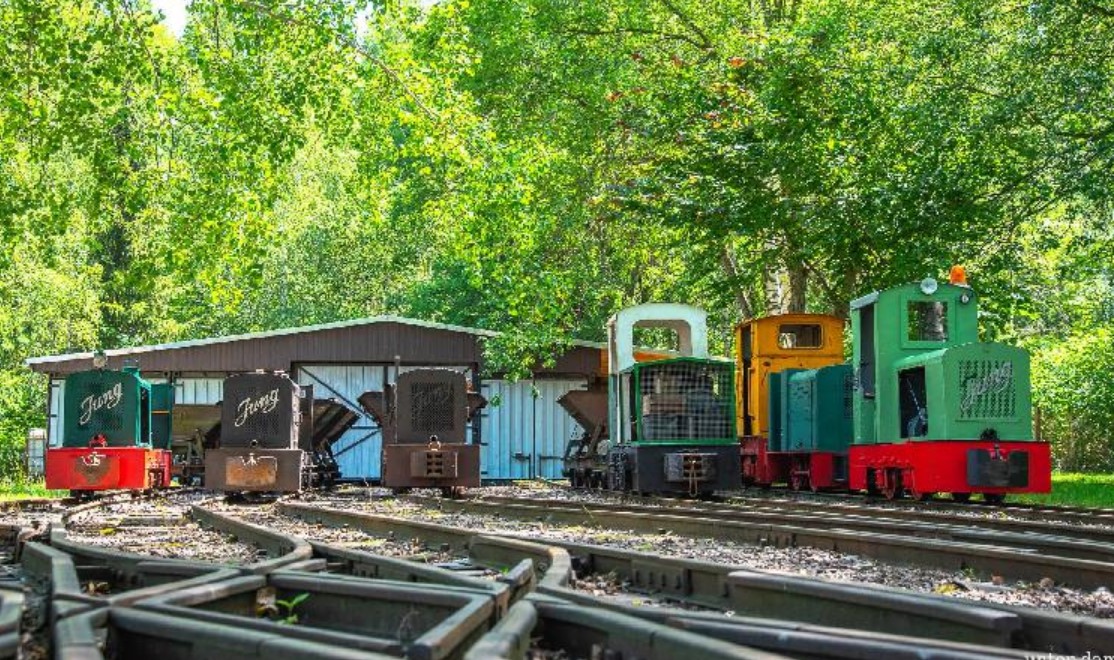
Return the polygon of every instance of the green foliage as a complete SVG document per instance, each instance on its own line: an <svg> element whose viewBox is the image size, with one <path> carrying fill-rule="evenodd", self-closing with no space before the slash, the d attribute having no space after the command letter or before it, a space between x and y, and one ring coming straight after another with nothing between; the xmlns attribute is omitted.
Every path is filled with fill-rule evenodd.
<svg viewBox="0 0 1114 660"><path fill-rule="evenodd" d="M1052 477L1052 492L1047 495L1028 495L1010 496L1009 501L1038 504L1108 508L1114 508L1114 474L1054 473Z"/></svg>
<svg viewBox="0 0 1114 660"><path fill-rule="evenodd" d="M9 479L0 480L0 502L13 500L47 498L59 498L68 496L68 491L47 490L43 482L34 482L23 479Z"/></svg>
<svg viewBox="0 0 1114 660"><path fill-rule="evenodd" d="M298 624L299 618L295 608L310 597L309 593L304 592L294 596L288 600L276 600L275 602L278 607L282 608L281 616L278 620L279 623L289 625Z"/></svg>
<svg viewBox="0 0 1114 660"><path fill-rule="evenodd" d="M1058 468L1068 471L1114 471L1114 441L1109 430L1114 427L1114 346L1114 324L1092 328L1036 351L1033 360L1034 405L1040 408L1042 435L1053 444Z"/></svg>
<svg viewBox="0 0 1114 660"><path fill-rule="evenodd" d="M1057 379L1084 384L1089 363L1068 367L1070 349L1114 320L1111 214L1114 15L1091 3L977 1L740 0L576 3L541 0L405 2L193 0L183 36L168 34L146 1L0 0L0 347L0 456L21 446L28 425L45 425L42 382L27 375L20 363L33 355L216 335L383 314L398 314L505 331L488 345L487 370L519 376L555 357L573 338L602 340L605 320L622 306L653 300L688 302L709 309L715 352L730 353L730 326L741 317L790 308L842 312L855 295L966 263L985 302L985 336L1036 345L1051 362L1036 385L1041 402L1068 401L1048 415L1113 400L1104 389L1085 401ZM1057 428L1058 448L1096 445L1100 431ZM1069 459L1097 466L1090 449Z"/></svg>

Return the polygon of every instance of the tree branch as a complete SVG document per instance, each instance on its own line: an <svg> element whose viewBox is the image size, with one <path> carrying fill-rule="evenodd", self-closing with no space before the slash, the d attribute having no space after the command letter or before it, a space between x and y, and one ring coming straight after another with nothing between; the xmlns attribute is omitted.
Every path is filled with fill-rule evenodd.
<svg viewBox="0 0 1114 660"><path fill-rule="evenodd" d="M672 0L660 0L677 18L697 35L700 40L702 49L710 51L714 50L714 46L706 33L688 16L680 10Z"/></svg>
<svg viewBox="0 0 1114 660"><path fill-rule="evenodd" d="M1114 9L1100 5L1094 2L1084 0L1079 3L1081 8L1086 12L1094 13L1105 18L1114 18Z"/></svg>

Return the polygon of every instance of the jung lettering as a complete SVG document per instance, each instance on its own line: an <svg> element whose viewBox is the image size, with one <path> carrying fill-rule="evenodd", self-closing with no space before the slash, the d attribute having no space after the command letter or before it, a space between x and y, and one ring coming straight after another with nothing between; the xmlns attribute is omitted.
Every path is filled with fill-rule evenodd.
<svg viewBox="0 0 1114 660"><path fill-rule="evenodd" d="M79 425L85 425L90 421L94 412L103 409L113 409L121 402L123 393L122 384L118 382L109 389L99 394L87 396L80 404L81 414L79 420Z"/></svg>
<svg viewBox="0 0 1114 660"><path fill-rule="evenodd" d="M964 395L960 406L965 412L974 405L976 400L984 395L1004 392L1013 382L1013 365L1008 360L981 377L970 378L966 381Z"/></svg>
<svg viewBox="0 0 1114 660"><path fill-rule="evenodd" d="M256 415L269 413L277 407L279 399L279 389L275 388L269 392L257 398L247 397L240 402L237 407L237 415L234 425L237 428L242 426L252 417Z"/></svg>

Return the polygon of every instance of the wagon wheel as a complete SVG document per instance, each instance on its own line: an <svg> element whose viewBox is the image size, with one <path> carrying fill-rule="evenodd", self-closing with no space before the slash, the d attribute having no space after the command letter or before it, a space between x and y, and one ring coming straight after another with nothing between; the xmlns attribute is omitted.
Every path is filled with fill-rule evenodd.
<svg viewBox="0 0 1114 660"><path fill-rule="evenodd" d="M952 492L951 494L953 501L961 503L966 503L970 501L971 497L971 493L967 492Z"/></svg>
<svg viewBox="0 0 1114 660"><path fill-rule="evenodd" d="M1001 505L1005 500L1005 494L999 493L984 493L983 498L984 502L989 505Z"/></svg>

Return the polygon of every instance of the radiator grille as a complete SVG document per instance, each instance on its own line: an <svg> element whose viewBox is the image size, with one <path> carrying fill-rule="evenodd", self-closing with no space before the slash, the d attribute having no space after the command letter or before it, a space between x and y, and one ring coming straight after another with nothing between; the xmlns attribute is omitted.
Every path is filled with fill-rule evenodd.
<svg viewBox="0 0 1114 660"><path fill-rule="evenodd" d="M1007 360L959 360L960 399L959 406L959 419L1008 419L1016 416L1016 386L1013 363Z"/></svg>
<svg viewBox="0 0 1114 660"><path fill-rule="evenodd" d="M411 428L416 432L428 434L445 434L456 430L456 418L454 402L455 389L452 382L416 382L411 384Z"/></svg>
<svg viewBox="0 0 1114 660"><path fill-rule="evenodd" d="M122 382L106 373L106 377L87 380L83 385L76 412L80 426L94 433L102 433L119 432L125 428L124 417L126 413L134 413L124 401Z"/></svg>
<svg viewBox="0 0 1114 660"><path fill-rule="evenodd" d="M642 440L704 439L721 439L733 436L731 404L733 392L732 365L722 365L708 362L688 361L643 366L640 371L638 395L640 399L642 416Z"/></svg>
<svg viewBox="0 0 1114 660"><path fill-rule="evenodd" d="M855 380L853 372L848 368L843 379L843 416L845 420L853 420L853 398L855 387Z"/></svg>

